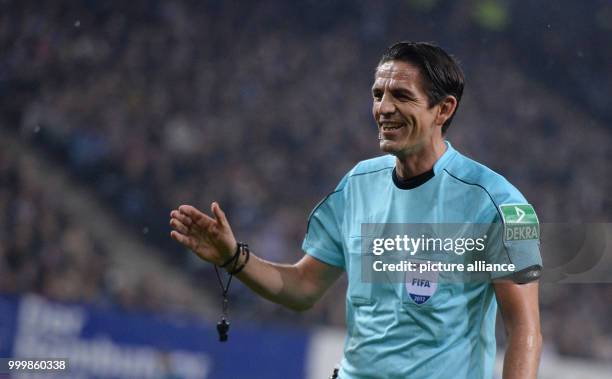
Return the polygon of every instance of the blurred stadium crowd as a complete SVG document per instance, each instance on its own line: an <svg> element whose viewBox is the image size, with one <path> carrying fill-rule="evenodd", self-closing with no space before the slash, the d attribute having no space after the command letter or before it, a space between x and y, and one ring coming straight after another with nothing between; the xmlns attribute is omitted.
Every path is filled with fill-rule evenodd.
<svg viewBox="0 0 612 379"><path fill-rule="evenodd" d="M104 306L119 306L125 310L173 311L182 311L191 305L189 297L178 293L172 288L160 288L158 275L131 276L114 263L107 245L90 231L78 216L65 210L67 193L54 177L40 179L41 162L0 137L0 293L23 293L34 292L59 301L91 303Z"/></svg>
<svg viewBox="0 0 612 379"><path fill-rule="evenodd" d="M221 202L239 240L248 241L256 253L269 260L297 261L309 211L357 161L377 155L376 131L370 115L369 87L376 62L384 47L399 39L436 40L459 57L467 76L466 94L448 139L462 151L507 176L536 207L542 221L610 221L612 181L610 174L612 108L603 105L609 98L612 79L605 62L610 62L609 36L612 26L612 6L601 0L557 6L550 16L527 17L536 5L492 1L458 2L428 0L377 2L300 2L269 1L244 3L208 1L164 2L149 0L122 2L64 0L51 2L0 2L0 90L2 127L44 153L85 184L147 244L154 244L169 254L161 258L190 272L199 288L218 290L209 266L199 264L169 239L167 223L170 209L187 202L205 209L214 200ZM114 286L108 254L85 229L63 212L48 189L30 184L35 172L25 157L0 140L0 292L18 293L32 291L60 300L104 303L164 311L164 299L148 301L155 294L142 283L131 289ZM542 293L542 314L545 339L563 354L612 359L612 328L606 316L612 314L612 285L546 285ZM298 317L238 290L237 312L263 323L279 317L287 322L343 324L343 289L340 284L314 310ZM567 325L583 325L578 332Z"/></svg>

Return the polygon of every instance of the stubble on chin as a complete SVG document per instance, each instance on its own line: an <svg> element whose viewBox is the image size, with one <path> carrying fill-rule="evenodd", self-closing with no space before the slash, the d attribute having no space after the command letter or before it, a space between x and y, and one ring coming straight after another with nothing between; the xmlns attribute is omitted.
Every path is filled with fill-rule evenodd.
<svg viewBox="0 0 612 379"><path fill-rule="evenodd" d="M393 147L393 142L388 140L384 140L384 139L379 141L379 148L382 152L390 154L394 154L396 148Z"/></svg>
<svg viewBox="0 0 612 379"><path fill-rule="evenodd" d="M398 146L401 145L394 141L390 141L380 140L379 143L379 147L382 152L388 154L392 155L400 159L404 159L411 155L418 153L423 148L422 144L417 144L410 146Z"/></svg>

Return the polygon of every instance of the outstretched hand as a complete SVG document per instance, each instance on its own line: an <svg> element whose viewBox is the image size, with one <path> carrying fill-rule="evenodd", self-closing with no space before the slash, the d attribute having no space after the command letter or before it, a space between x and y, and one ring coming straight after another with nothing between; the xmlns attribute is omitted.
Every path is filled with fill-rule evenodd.
<svg viewBox="0 0 612 379"><path fill-rule="evenodd" d="M236 250L237 243L230 226L224 213L217 202L211 203L211 212L215 218L209 216L190 205L182 205L170 213L170 225L174 230L171 231L171 237L175 240L191 250L201 258L216 265L220 265L226 261L233 255Z"/></svg>

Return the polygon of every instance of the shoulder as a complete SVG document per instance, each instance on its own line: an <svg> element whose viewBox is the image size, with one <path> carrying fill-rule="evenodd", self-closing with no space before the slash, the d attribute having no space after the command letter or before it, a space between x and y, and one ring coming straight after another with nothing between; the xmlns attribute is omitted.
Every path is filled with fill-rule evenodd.
<svg viewBox="0 0 612 379"><path fill-rule="evenodd" d="M457 156L443 169L443 173L453 180L460 184L476 188L491 199L496 208L504 204L515 203L526 203L526 200L519 190L513 185L503 176L484 165L469 158L457 152Z"/></svg>
<svg viewBox="0 0 612 379"><path fill-rule="evenodd" d="M361 161L354 166L348 173L347 176L348 178L352 177L365 175L377 173L382 171L389 170L394 168L396 163L396 158L391 155L385 155Z"/></svg>
<svg viewBox="0 0 612 379"><path fill-rule="evenodd" d="M361 161L354 166L342 179L334 191L334 193L343 191L352 181L366 178L369 179L369 175L380 173L391 170L395 167L395 157L391 155L385 155Z"/></svg>

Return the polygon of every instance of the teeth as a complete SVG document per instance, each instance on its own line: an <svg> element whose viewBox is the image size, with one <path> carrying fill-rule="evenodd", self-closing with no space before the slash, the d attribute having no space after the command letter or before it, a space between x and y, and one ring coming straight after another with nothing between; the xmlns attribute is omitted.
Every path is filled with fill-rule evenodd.
<svg viewBox="0 0 612 379"><path fill-rule="evenodd" d="M393 130L401 128L404 125L396 125L392 126L382 126L383 130L387 131L388 130Z"/></svg>

